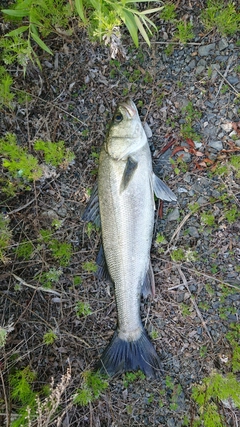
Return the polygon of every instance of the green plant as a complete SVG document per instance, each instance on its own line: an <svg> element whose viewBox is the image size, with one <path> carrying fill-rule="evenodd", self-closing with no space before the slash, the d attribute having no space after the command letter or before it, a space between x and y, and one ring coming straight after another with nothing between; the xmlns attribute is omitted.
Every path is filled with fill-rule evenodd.
<svg viewBox="0 0 240 427"><path fill-rule="evenodd" d="M224 85L223 85L220 92L223 94L224 94L229 90L229 86L226 84Z"/></svg>
<svg viewBox="0 0 240 427"><path fill-rule="evenodd" d="M240 344L239 346L240 338L240 325L232 323L231 325L230 323L230 329L228 333L226 334L226 338L227 338L232 347L232 358L231 362L232 368L233 373L240 371Z"/></svg>
<svg viewBox="0 0 240 427"><path fill-rule="evenodd" d="M158 233L156 237L156 243L159 244L166 244L167 242L164 236L159 233Z"/></svg>
<svg viewBox="0 0 240 427"><path fill-rule="evenodd" d="M17 144L16 136L9 133L5 135L5 138L0 138L0 150L2 154L3 158L3 167L8 170L12 177L19 179L25 179L31 181L39 179L42 175L42 170L38 162L37 158L30 154L28 154L26 149Z"/></svg>
<svg viewBox="0 0 240 427"><path fill-rule="evenodd" d="M5 328L4 330L4 328L0 326L0 348L1 348L5 346L7 337L7 332Z"/></svg>
<svg viewBox="0 0 240 427"><path fill-rule="evenodd" d="M174 389L174 383L172 379L169 375L167 375L165 380L166 388L168 388L172 390Z"/></svg>
<svg viewBox="0 0 240 427"><path fill-rule="evenodd" d="M84 270L88 272L96 272L98 267L97 266L95 262L91 261L89 262L84 262L82 265Z"/></svg>
<svg viewBox="0 0 240 427"><path fill-rule="evenodd" d="M11 108L13 107L13 103L14 95L10 90L11 86L12 86L13 80L9 73L7 72L3 66L0 66L0 82L1 80L0 89L0 107L6 107Z"/></svg>
<svg viewBox="0 0 240 427"><path fill-rule="evenodd" d="M39 140L34 143L34 149L38 151L42 151L44 154L44 159L47 164L50 164L54 166L59 166L63 164L64 164L64 166L68 165L75 157L74 154L64 147L64 141L54 142L47 142L40 140Z"/></svg>
<svg viewBox="0 0 240 427"><path fill-rule="evenodd" d="M62 274L62 270L59 270L55 268L51 268L50 270L46 272L39 273L34 277L37 279L38 279L44 288L51 289L53 284L58 282L60 277Z"/></svg>
<svg viewBox="0 0 240 427"><path fill-rule="evenodd" d="M138 379L143 380L145 379L145 376L142 371L138 371L134 372L126 372L123 377L123 384L124 388L128 388L129 385Z"/></svg>
<svg viewBox="0 0 240 427"><path fill-rule="evenodd" d="M180 21L177 25L177 32L175 33L175 37L177 40L178 38L180 42L184 44L188 42L187 41L192 39L193 37L194 39L194 34L192 30L193 28L193 24L189 22L190 23L188 23L184 21Z"/></svg>
<svg viewBox="0 0 240 427"><path fill-rule="evenodd" d="M102 0L98 1L94 0L75 0L76 9L81 19L85 25L88 25L88 30L91 35L110 44L112 37L120 39L120 33L118 28L123 24L126 26L137 48L139 43L138 38L138 32L139 32L150 47L150 42L148 34L152 34L151 26L156 31L156 25L146 15L160 11L163 7L163 6L151 9L147 9L142 11L138 11L133 0L120 0L116 1L112 0ZM146 1L141 0L142 4Z"/></svg>
<svg viewBox="0 0 240 427"><path fill-rule="evenodd" d="M211 30L215 28L223 35L232 35L236 33L239 29L240 18L240 14L237 10L234 2L230 1L226 3L222 0L207 0L207 6L202 10L201 14L201 18L204 25L207 30Z"/></svg>
<svg viewBox="0 0 240 427"><path fill-rule="evenodd" d="M240 408L240 385L233 373L229 373L224 376L220 374L215 371L213 371L210 376L203 379L202 384L193 387L192 392L192 397L194 401L198 404L199 408L199 419L200 423L199 425L203 422L205 427L224 427L225 425L224 419L222 417L219 408L219 402L227 401L231 400L236 407Z"/></svg>
<svg viewBox="0 0 240 427"><path fill-rule="evenodd" d="M201 221L204 225L213 226L215 225L215 219L214 215L210 212L205 212L201 214Z"/></svg>
<svg viewBox="0 0 240 427"><path fill-rule="evenodd" d="M157 330L155 329L153 329L150 334L151 338L154 340L158 338L159 336L159 334Z"/></svg>
<svg viewBox="0 0 240 427"><path fill-rule="evenodd" d="M108 383L102 375L100 375L99 371L94 373L90 371L87 371L83 373L83 383L82 388L77 390L73 400L74 404L78 404L82 406L86 406L90 403L91 403L99 397L104 390L108 387Z"/></svg>
<svg viewBox="0 0 240 427"><path fill-rule="evenodd" d="M187 304L183 303L181 303L181 311L183 316L185 317L190 315L191 313L190 308Z"/></svg>
<svg viewBox="0 0 240 427"><path fill-rule="evenodd" d="M201 138L200 137L193 129L193 122L200 118L201 117L201 113L197 111L196 110L193 105L190 101L186 106L182 108L182 112L185 119L185 123L181 125L181 134L184 138L188 138L193 139L197 141Z"/></svg>
<svg viewBox="0 0 240 427"><path fill-rule="evenodd" d="M5 255L5 251L6 251L10 243L12 236L12 232L9 228L9 223L10 221L8 217L1 213L0 214L0 260L1 262L5 262L7 260Z"/></svg>
<svg viewBox="0 0 240 427"><path fill-rule="evenodd" d="M82 284L82 278L80 276L77 276L73 277L73 282L74 286L78 286Z"/></svg>
<svg viewBox="0 0 240 427"><path fill-rule="evenodd" d="M16 256L23 259L28 260L31 258L34 248L34 247L31 241L27 240L23 240L18 246L15 250Z"/></svg>
<svg viewBox="0 0 240 427"><path fill-rule="evenodd" d="M226 208L224 211L224 215L228 222L231 223L235 222L236 220L239 216L239 210L236 204L234 204L230 209Z"/></svg>
<svg viewBox="0 0 240 427"><path fill-rule="evenodd" d="M47 345L50 345L54 343L57 338L57 336L54 332L53 330L49 330L48 332L44 334L43 339L43 343Z"/></svg>
<svg viewBox="0 0 240 427"><path fill-rule="evenodd" d="M165 21L174 22L174 21L176 18L176 13L175 11L176 7L173 3L169 2L168 2L166 3L165 3L164 7L160 14L160 18L164 20Z"/></svg>
<svg viewBox="0 0 240 427"><path fill-rule="evenodd" d="M17 0L11 8L7 9L2 9L2 12L18 26L0 39L0 46L3 50L3 60L7 65L12 63L17 60L25 71L29 60L34 61L40 66L39 60L34 48L34 42L42 49L52 55L51 49L44 43L43 38L53 32L61 34L61 29L70 34L69 23L69 19L73 12L70 3L60 0Z"/></svg>
<svg viewBox="0 0 240 427"><path fill-rule="evenodd" d="M11 427L18 427L22 426L27 427L28 425L28 407L31 408L32 413L36 413L36 399L37 393L33 391L32 386L33 383L36 378L36 373L28 366L21 370L17 370L14 374L10 374L9 379L11 394L11 398L16 401L19 406L19 416L11 425Z"/></svg>
<svg viewBox="0 0 240 427"><path fill-rule="evenodd" d="M185 260L185 253L184 249L180 248L178 249L174 249L171 253L170 255L172 260L175 262L179 262Z"/></svg>
<svg viewBox="0 0 240 427"><path fill-rule="evenodd" d="M93 313L92 312L89 304L81 301L77 301L75 309L77 317L86 316L87 316Z"/></svg>
<svg viewBox="0 0 240 427"><path fill-rule="evenodd" d="M230 164L232 168L236 173L236 177L239 178L240 178L240 156L238 155L232 155L230 159Z"/></svg>
<svg viewBox="0 0 240 427"><path fill-rule="evenodd" d="M57 260L59 261L60 266L67 266L69 263L72 253L72 245L69 243L64 242L60 242L56 239L54 239L49 242L49 248L51 249L53 257Z"/></svg>

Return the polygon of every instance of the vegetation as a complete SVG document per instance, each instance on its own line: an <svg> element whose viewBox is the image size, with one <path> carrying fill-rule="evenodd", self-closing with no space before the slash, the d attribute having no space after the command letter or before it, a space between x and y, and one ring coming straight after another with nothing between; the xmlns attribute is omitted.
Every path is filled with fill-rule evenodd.
<svg viewBox="0 0 240 427"><path fill-rule="evenodd" d="M97 399L101 394L108 386L108 383L104 377L98 373L99 372L94 373L90 371L86 371L83 375L83 383L82 388L77 390L75 395L74 398L74 403L83 406L85 406Z"/></svg>

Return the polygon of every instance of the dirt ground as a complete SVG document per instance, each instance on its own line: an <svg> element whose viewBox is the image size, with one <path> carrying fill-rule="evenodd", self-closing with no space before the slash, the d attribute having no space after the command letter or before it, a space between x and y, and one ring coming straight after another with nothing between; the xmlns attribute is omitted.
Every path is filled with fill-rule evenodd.
<svg viewBox="0 0 240 427"><path fill-rule="evenodd" d="M1 211L9 217L13 234L7 260L1 267L0 309L2 325L13 324L1 356L0 425L5 426L10 419L14 420L19 409L17 403L10 400L9 373L28 366L36 373L34 387L37 392L53 378L56 385L70 367L71 379L61 398L60 408L48 425L55 426L60 416L60 426L160 426L174 427L191 426L198 416L197 408L191 396L192 387L215 370L223 374L231 371L232 348L226 335L233 325L238 325L240 312L239 273L240 250L239 241L239 170L229 165L231 156L239 154L239 108L235 101L240 90L239 53L236 36L226 39L225 52L218 47L224 38L215 31L204 32L195 9L183 1L179 7L180 15L196 20L195 38L185 45L173 41L172 53L165 53L175 25L156 21L160 32L153 37L151 49L142 41L137 51L125 33L122 41L128 56L112 60L107 47L89 41L84 30L77 30L71 39L56 37L49 40L54 57L39 51L42 71L30 63L25 79L17 65L12 71L15 91L25 91L32 96L11 110L1 110L1 135L9 132L16 133L18 143L33 152L34 140L62 141L75 153L75 161L58 168L47 167L45 176L27 191L19 191L15 197L1 196ZM131 96L138 107L149 141L153 156L154 169L178 196L177 204L164 203L156 220L151 254L156 284L156 298L140 302L142 320L162 360L164 375L160 380L130 379L123 375L109 380L109 385L99 398L85 406L72 404L72 397L84 382L84 372L93 368L116 328L117 315L113 287L107 281L99 282L92 271L100 243L100 232L89 228L81 219L96 179L99 152L116 105L127 96ZM51 231L52 238L71 244L72 252L69 262L63 266L54 258L48 244L39 238L42 229ZM220 412L226 425L238 427L239 410L218 402ZM52 291L40 290L42 275L53 269L59 272L59 278L52 286ZM33 250L29 259L18 257L15 249L26 240L32 242ZM193 107L189 114L192 128L200 137L183 134L181 126L187 122L185 109L190 101ZM227 74L233 79L225 93L218 91L230 56L232 61ZM77 316L76 306L79 301L89 305L92 314ZM43 336L52 329L57 337L52 345L43 344ZM202 56L198 48L215 44L208 55ZM216 62L219 67L214 80L208 71ZM225 174L220 173L218 166L226 166ZM53 220L58 221L59 227L53 226Z"/></svg>

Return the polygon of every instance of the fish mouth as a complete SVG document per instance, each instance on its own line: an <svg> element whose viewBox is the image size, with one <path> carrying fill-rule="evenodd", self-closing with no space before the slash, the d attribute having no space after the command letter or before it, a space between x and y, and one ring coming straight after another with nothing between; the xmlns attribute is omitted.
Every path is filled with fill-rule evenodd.
<svg viewBox="0 0 240 427"><path fill-rule="evenodd" d="M131 118L132 118L136 115L137 111L136 107L132 100L129 98L124 102L123 102L120 104L127 112L130 117Z"/></svg>

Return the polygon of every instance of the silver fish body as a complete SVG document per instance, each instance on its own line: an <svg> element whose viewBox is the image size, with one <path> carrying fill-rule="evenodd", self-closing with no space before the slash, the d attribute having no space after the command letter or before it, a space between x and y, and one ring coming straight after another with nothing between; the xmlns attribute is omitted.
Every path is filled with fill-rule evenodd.
<svg viewBox="0 0 240 427"><path fill-rule="evenodd" d="M167 186L153 174L151 155L147 139L135 105L130 99L119 105L114 117L109 133L100 153L98 179L98 194L104 256L109 274L114 284L118 316L118 327L110 343L101 356L100 365L100 370L111 375L125 371L141 369L148 377L155 377L161 371L159 358L142 325L140 314L140 295L154 294L154 278L150 258L150 252L154 222L154 192L164 200L176 200L175 196Z"/></svg>

